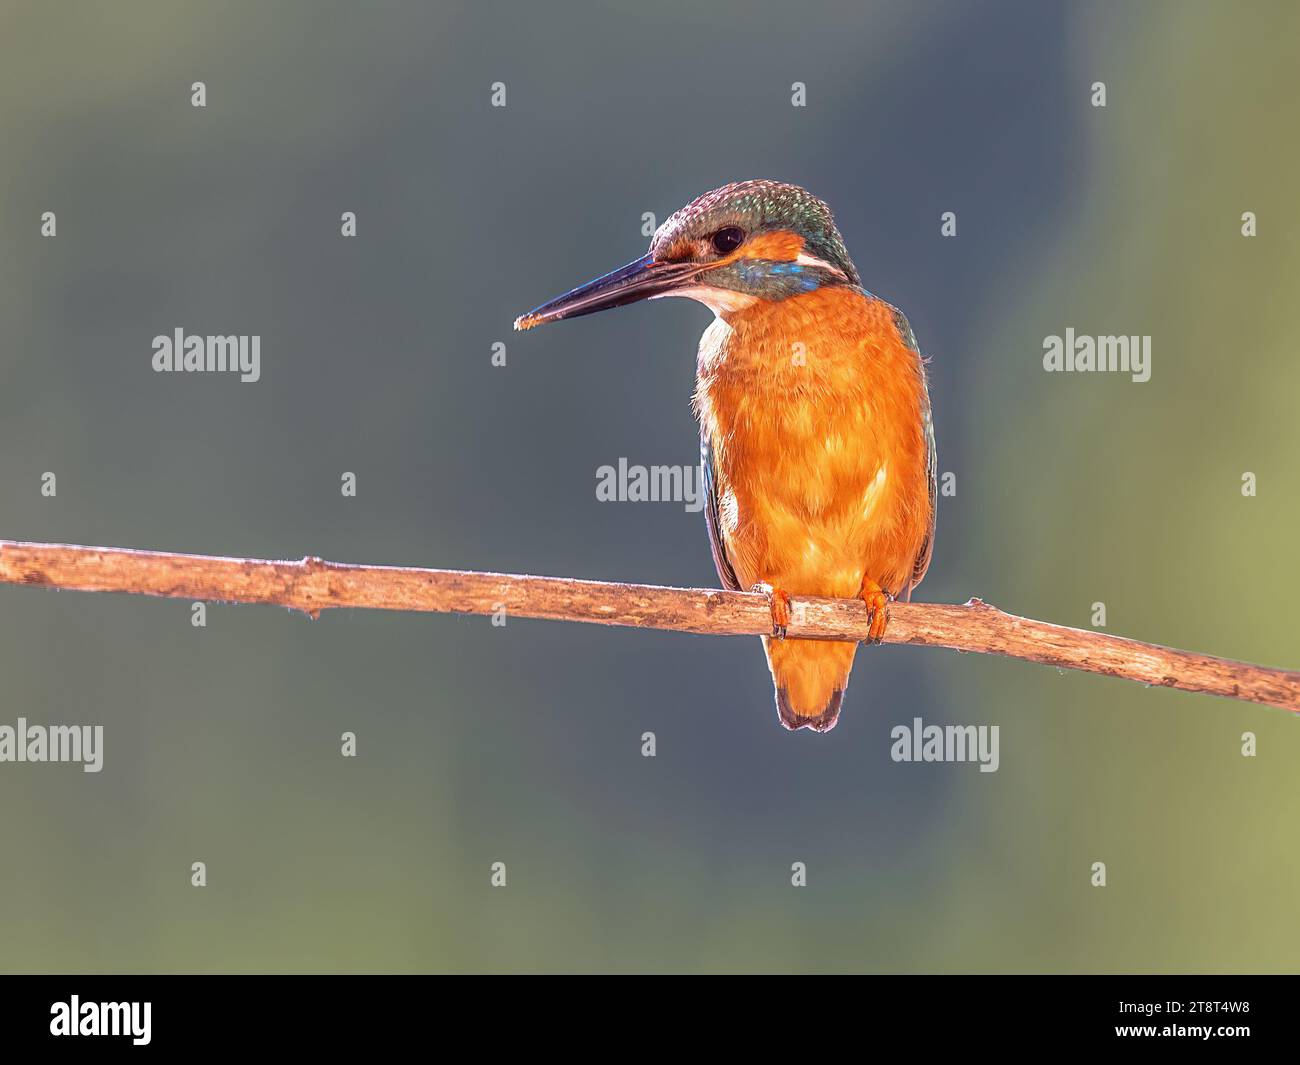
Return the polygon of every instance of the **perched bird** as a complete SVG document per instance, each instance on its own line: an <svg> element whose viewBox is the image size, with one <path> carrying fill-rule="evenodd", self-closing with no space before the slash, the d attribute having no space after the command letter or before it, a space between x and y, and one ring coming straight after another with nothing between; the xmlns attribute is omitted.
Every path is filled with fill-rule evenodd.
<svg viewBox="0 0 1300 1065"><path fill-rule="evenodd" d="M786 728L824 732L835 726L855 656L855 642L785 638L791 595L862 598L871 612L869 642L880 642L887 626L889 601L909 595L924 576L931 557L936 507L935 442L923 360L903 313L864 289L827 205L796 185L753 179L710 191L674 214L656 231L647 254L518 318L517 330L648 299L685 295L707 305L717 316L700 341L694 402L700 425L708 529L719 579L730 589L764 590L772 607L773 635L762 637L773 680L779 719Z"/></svg>

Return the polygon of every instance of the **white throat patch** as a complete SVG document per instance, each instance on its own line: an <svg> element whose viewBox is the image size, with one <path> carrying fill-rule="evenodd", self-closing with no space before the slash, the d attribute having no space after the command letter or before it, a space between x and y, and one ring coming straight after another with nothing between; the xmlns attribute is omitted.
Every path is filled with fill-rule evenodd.
<svg viewBox="0 0 1300 1065"><path fill-rule="evenodd" d="M758 297L732 290L702 285L693 285L675 289L650 298L655 299L676 296L691 298L708 307L718 317L743 310L758 302Z"/></svg>

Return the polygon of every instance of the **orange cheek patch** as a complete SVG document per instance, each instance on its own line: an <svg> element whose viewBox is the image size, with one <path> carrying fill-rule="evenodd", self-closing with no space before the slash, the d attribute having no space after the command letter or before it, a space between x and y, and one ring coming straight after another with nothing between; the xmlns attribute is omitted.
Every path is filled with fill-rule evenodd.
<svg viewBox="0 0 1300 1065"><path fill-rule="evenodd" d="M738 257L779 261L793 261L797 259L804 246L803 238L789 230L759 234L745 243L738 251Z"/></svg>

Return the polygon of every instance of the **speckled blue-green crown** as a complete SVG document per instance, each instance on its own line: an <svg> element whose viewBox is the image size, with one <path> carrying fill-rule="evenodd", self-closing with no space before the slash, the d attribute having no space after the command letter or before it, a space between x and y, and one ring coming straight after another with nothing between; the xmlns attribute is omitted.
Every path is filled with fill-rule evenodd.
<svg viewBox="0 0 1300 1065"><path fill-rule="evenodd" d="M657 253L684 238L702 238L726 226L737 226L749 234L787 230L802 236L809 254L834 266L844 273L855 286L861 282L827 204L801 187L786 183L760 179L732 183L704 194L672 215L657 231L651 245L651 253Z"/></svg>

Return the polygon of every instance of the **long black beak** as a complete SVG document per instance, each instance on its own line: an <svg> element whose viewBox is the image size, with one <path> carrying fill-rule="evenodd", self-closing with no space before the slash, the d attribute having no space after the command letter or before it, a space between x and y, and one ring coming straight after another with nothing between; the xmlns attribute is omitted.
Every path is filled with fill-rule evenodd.
<svg viewBox="0 0 1300 1065"><path fill-rule="evenodd" d="M705 264L690 262L675 263L657 262L649 254L558 297L515 319L514 328L522 331L547 322L581 316L651 298L666 295L705 268Z"/></svg>

